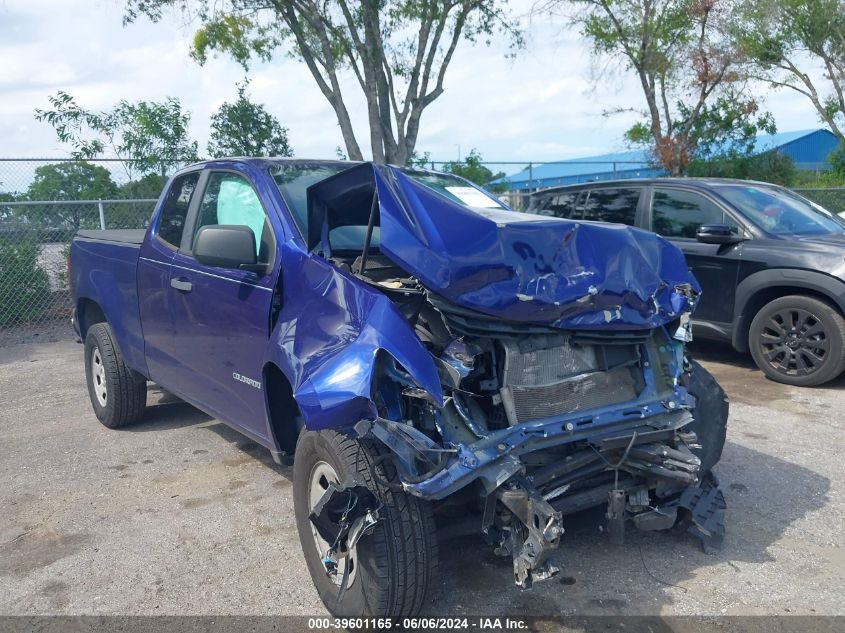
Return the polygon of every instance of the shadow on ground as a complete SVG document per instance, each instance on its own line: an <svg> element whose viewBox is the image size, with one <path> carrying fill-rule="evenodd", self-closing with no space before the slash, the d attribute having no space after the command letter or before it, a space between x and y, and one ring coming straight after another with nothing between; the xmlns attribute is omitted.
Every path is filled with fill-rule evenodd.
<svg viewBox="0 0 845 633"><path fill-rule="evenodd" d="M291 478L290 467L276 465L268 449L253 441L241 433L173 395L153 385L148 391L148 405L141 421L125 429L126 432L157 432L174 429L196 426L198 431L212 431L229 444L287 478Z"/></svg>
<svg viewBox="0 0 845 633"><path fill-rule="evenodd" d="M775 562L769 548L783 537L788 527L826 505L831 484L828 479L808 469L735 442L727 442L721 463L716 468L728 505L724 549L714 554L704 554L693 536L673 533L639 532L630 527L623 546L611 545L603 532L603 507L571 516L565 522L566 530L557 559L562 571L555 579L537 584L533 590L523 592L514 586L511 559L497 556L480 537L464 537L441 543L441 577L431 603L429 615L482 613L492 615L527 613L539 615L654 615L676 602L680 593L700 606L702 612L717 610L713 589L701 590L702 574L709 568L747 564L753 567L745 572L753 577L755 566ZM291 481L292 469L275 465L268 450L191 406L163 392L153 397L143 421L130 429L135 433L196 426L199 433L208 429L249 457ZM790 397L789 387L766 380L748 358L725 346L699 346L692 351L697 359L718 364L718 376L733 400L757 403ZM751 444L764 438L740 432Z"/></svg>
<svg viewBox="0 0 845 633"><path fill-rule="evenodd" d="M600 529L603 524L603 509L599 508L573 515L565 520L566 531L557 558L562 571L557 578L537 584L531 591L521 591L513 584L511 559L493 555L491 548L478 537L467 537L444 542L441 546L441 584L431 613L497 614L530 613L539 615L584 614L655 614L675 600L671 592L695 590L673 587L697 579L701 571L711 566L726 565L736 568L738 563L765 564L775 560L769 551L770 546L781 538L790 525L825 505L830 487L830 480L805 468L730 441L726 446L722 464L716 467L728 505L726 521L727 533L723 548L714 554L704 554L693 536L671 532L640 532L631 527L627 530L625 546L612 546ZM706 595L701 598L705 611L712 596Z"/></svg>

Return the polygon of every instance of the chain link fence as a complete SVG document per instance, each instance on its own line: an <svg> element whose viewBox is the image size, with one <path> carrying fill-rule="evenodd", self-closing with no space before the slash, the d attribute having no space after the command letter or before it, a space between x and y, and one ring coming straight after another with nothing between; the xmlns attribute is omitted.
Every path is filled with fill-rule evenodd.
<svg viewBox="0 0 845 633"><path fill-rule="evenodd" d="M67 272L67 259L72 237L79 229L118 228L145 228L156 202L155 198L127 200L77 201L24 201L0 203L0 328L4 328L69 318L71 310Z"/></svg>
<svg viewBox="0 0 845 633"><path fill-rule="evenodd" d="M66 323L71 311L66 262L72 236L80 229L146 228L166 176L183 165L170 165L160 174L137 174L130 163L112 160L78 161L67 159L0 159L0 343L4 332L21 327L46 327L52 323ZM845 213L845 188L804 187L797 192L836 213ZM493 174L521 174L528 182L543 175L542 163L484 163ZM653 174L639 172L648 166L617 162L607 171L617 177L640 177ZM443 163L435 162L434 168L442 168ZM499 193L505 200L509 199L507 193Z"/></svg>
<svg viewBox="0 0 845 633"><path fill-rule="evenodd" d="M81 161L70 159L0 159L0 343L11 329L46 327L53 323L66 323L71 311L67 273L67 258L72 237L80 229L145 228L167 175L179 168L179 164L168 165L160 174L142 174L130 161L104 160Z"/></svg>

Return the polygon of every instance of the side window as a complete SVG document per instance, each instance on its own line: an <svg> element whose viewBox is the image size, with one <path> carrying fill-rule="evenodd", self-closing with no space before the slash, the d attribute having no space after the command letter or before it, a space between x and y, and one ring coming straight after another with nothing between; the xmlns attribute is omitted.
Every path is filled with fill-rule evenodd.
<svg viewBox="0 0 845 633"><path fill-rule="evenodd" d="M563 218L569 218L573 217L575 206L575 202L579 192L571 192L573 193L553 194L549 194L544 196L539 199L534 212L540 215L552 216Z"/></svg>
<svg viewBox="0 0 845 633"><path fill-rule="evenodd" d="M202 226L221 225L240 225L249 227L255 236L256 254L259 262L269 262L273 245L271 228L258 195L246 178L238 174L227 172L213 172L210 176L201 201L194 236Z"/></svg>
<svg viewBox="0 0 845 633"><path fill-rule="evenodd" d="M703 224L726 224L738 230L737 224L717 205L698 193L679 190L655 189L652 204L652 230L662 236L667 237L686 238L695 239L698 228Z"/></svg>
<svg viewBox="0 0 845 633"><path fill-rule="evenodd" d="M173 181L162 206L158 225L157 234L160 239L170 245L177 248L180 246L188 210L199 179L200 172L193 172L177 178Z"/></svg>
<svg viewBox="0 0 845 633"><path fill-rule="evenodd" d="M594 189L589 191L588 196L581 206L581 219L591 221L598 221L624 224L633 226L636 222L636 214L641 190L637 188L615 188L613 189Z"/></svg>

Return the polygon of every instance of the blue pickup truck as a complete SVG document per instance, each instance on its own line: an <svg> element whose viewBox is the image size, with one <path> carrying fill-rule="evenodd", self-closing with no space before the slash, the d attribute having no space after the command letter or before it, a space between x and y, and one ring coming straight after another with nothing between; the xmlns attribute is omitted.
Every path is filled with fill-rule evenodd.
<svg viewBox="0 0 845 633"><path fill-rule="evenodd" d="M84 364L91 403L101 423L112 430L142 420L150 380L265 446L280 464L293 457L294 511L307 566L329 612L346 616L409 616L425 609L437 569L438 536L480 533L498 553L512 558L516 583L523 588L555 574L567 515L605 505L609 538L622 543L627 525L651 531L683 526L707 547L717 546L723 535L724 500L712 471L724 445L729 404L713 377L684 353L699 289L679 250L658 236L635 228L515 213L486 192L453 175L370 163L264 159L232 159L199 163L177 173L166 186L146 231L80 231L72 243L70 258L75 328L84 344Z"/></svg>

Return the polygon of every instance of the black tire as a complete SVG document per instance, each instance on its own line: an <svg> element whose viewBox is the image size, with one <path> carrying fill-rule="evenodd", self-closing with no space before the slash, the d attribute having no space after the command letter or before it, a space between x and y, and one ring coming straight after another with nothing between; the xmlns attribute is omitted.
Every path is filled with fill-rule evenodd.
<svg viewBox="0 0 845 633"><path fill-rule="evenodd" d="M90 399L96 415L102 424L111 429L121 428L140 420L145 409L147 392L146 379L127 367L118 348L113 339L111 328L107 323L98 323L91 326L86 335L84 352L86 379ZM95 372L94 365L102 369Z"/></svg>
<svg viewBox="0 0 845 633"><path fill-rule="evenodd" d="M295 454L293 471L294 505L297 526L303 551L310 574L321 599L332 615L343 617L413 617L420 612L434 583L438 564L438 545L431 505L387 483L397 481L396 472L389 460L379 459L386 450L373 442L351 439L333 431L313 432L305 431L300 435ZM339 600L340 587L327 576L321 561L323 552L318 552L309 518L310 481L314 470L322 462L330 464L341 482L355 474L359 475L382 504L379 521L371 534L365 536L357 543L355 576Z"/></svg>
<svg viewBox="0 0 845 633"><path fill-rule="evenodd" d="M806 296L792 295L773 300L764 306L755 316L751 324L749 334L749 345L754 361L767 377L774 381L796 386L817 386L836 378L845 370L845 320L835 307L821 300Z"/></svg>
<svg viewBox="0 0 845 633"><path fill-rule="evenodd" d="M726 439L727 424L729 412L729 404L727 395L712 375L696 361L690 360L691 370L684 375L684 384L697 401L696 407L692 410L693 422L686 427L695 432L701 447L691 450L701 461L700 473L702 477L712 469L721 457Z"/></svg>

